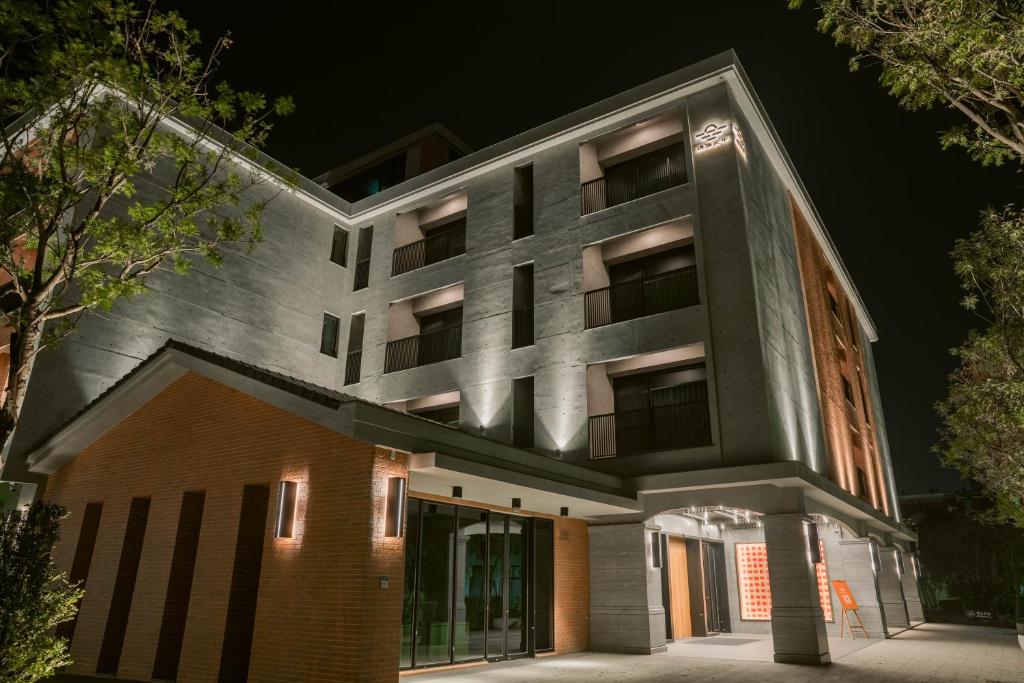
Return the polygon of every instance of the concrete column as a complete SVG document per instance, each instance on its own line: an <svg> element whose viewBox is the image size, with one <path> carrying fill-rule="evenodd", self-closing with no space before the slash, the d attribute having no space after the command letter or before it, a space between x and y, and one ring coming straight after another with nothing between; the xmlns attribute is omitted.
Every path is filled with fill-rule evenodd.
<svg viewBox="0 0 1024 683"><path fill-rule="evenodd" d="M869 636L873 638L885 638L887 634L885 615L880 596L877 577L872 563L870 542L868 538L843 539L839 544L843 561L843 575L835 574L832 578L846 581L850 587L852 595L858 604L858 614ZM842 606L836 601L833 605L836 623L840 622ZM855 632L854 637L862 634Z"/></svg>
<svg viewBox="0 0 1024 683"><path fill-rule="evenodd" d="M919 622L925 620L922 602L920 596L918 582L912 557L910 552L903 552L905 570L902 577L902 585L904 600L907 608L908 618L910 622Z"/></svg>
<svg viewBox="0 0 1024 683"><path fill-rule="evenodd" d="M879 590L887 626L891 628L909 628L910 624L901 578L898 573L896 556L897 548L893 546L878 546L880 568L878 578Z"/></svg>
<svg viewBox="0 0 1024 683"><path fill-rule="evenodd" d="M815 568L809 561L804 531L805 515L801 513L768 514L762 517L767 552L772 603L771 621L774 649L774 660L778 662L807 664L828 664L830 660L825 624L819 598Z"/></svg>
<svg viewBox="0 0 1024 683"><path fill-rule="evenodd" d="M665 612L662 599L660 569L652 566L651 528L642 523L589 527L591 618L591 649L595 651L648 654L666 651Z"/></svg>

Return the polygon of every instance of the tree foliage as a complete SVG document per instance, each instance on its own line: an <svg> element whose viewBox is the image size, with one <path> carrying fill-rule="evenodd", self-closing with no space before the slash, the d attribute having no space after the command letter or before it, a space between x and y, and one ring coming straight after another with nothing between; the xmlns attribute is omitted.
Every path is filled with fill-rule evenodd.
<svg viewBox="0 0 1024 683"><path fill-rule="evenodd" d="M0 648L0 683L29 683L47 678L58 668L70 663L67 642L53 633L55 626L74 618L83 590L69 584L66 576L56 568L51 559L51 552L59 537L60 522L66 515L63 508L54 504L36 502L25 511L10 511L0 518Z"/></svg>
<svg viewBox="0 0 1024 683"><path fill-rule="evenodd" d="M249 192L254 185L281 180L247 162L266 141L273 119L293 110L289 97L270 102L260 93L237 90L215 78L221 58L232 42L226 35L202 55L200 37L177 12L159 10L154 3L129 0L7 0L0 4L0 120L9 124L0 137L0 323L16 332L11 345L12 379L0 413L0 443L6 443L16 425L35 355L70 331L83 313L109 308L119 299L145 292L147 276L163 268L186 274L197 257L219 265L225 245L237 244L252 248L261 241L260 218L274 192Z"/></svg>
<svg viewBox="0 0 1024 683"><path fill-rule="evenodd" d="M984 165L1000 165L1011 160L1024 165L1024 0L817 0L821 15L818 28L854 51L849 64L854 71L865 65L880 65L880 81L905 109L912 111L943 104L961 113L966 120L941 134L943 147L963 147L973 159ZM957 243L951 257L965 293L961 305L979 315L984 327L970 333L965 343L952 350L960 365L950 376L948 398L936 405L942 421L940 444L935 448L944 462L985 487L997 503L989 518L1024 525L1024 212L1010 205L1001 210L989 209L982 213L980 229ZM790 0L790 6L802 6L802 0Z"/></svg>

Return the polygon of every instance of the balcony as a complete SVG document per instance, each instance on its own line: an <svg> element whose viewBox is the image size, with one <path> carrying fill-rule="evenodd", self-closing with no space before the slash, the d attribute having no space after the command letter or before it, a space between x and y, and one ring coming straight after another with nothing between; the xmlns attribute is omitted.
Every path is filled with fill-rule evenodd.
<svg viewBox="0 0 1024 683"><path fill-rule="evenodd" d="M360 382L361 372L361 361L362 349L351 351L347 353L344 382L344 386Z"/></svg>
<svg viewBox="0 0 1024 683"><path fill-rule="evenodd" d="M403 274L465 253L465 240L466 220L462 218L431 231L424 239L396 248L393 253L392 276Z"/></svg>
<svg viewBox="0 0 1024 683"><path fill-rule="evenodd" d="M665 190L685 184L687 179L684 148L681 143L653 151L637 158L606 168L603 176L583 183L581 187L581 215L586 215L631 201Z"/></svg>
<svg viewBox="0 0 1024 683"><path fill-rule="evenodd" d="M513 335L512 348L519 348L534 345L534 310L532 306L519 309L513 310Z"/></svg>
<svg viewBox="0 0 1024 683"><path fill-rule="evenodd" d="M585 293L585 326L589 329L699 304L699 293L696 266L690 266L663 273L617 284Z"/></svg>
<svg viewBox="0 0 1024 683"><path fill-rule="evenodd" d="M461 357L461 324L388 342L386 347L385 374Z"/></svg>
<svg viewBox="0 0 1024 683"><path fill-rule="evenodd" d="M712 445L706 380L685 384L687 400L673 403L592 416L588 419L590 458L631 455L651 451L690 448Z"/></svg>
<svg viewBox="0 0 1024 683"><path fill-rule="evenodd" d="M369 257L364 259L357 260L355 270L354 282L353 287L353 291L361 290L367 287L369 281L370 261Z"/></svg>

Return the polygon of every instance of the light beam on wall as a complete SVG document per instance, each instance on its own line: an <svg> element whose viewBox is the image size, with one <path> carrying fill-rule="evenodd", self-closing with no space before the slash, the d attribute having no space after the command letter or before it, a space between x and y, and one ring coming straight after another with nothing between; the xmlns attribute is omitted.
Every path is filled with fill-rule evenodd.
<svg viewBox="0 0 1024 683"><path fill-rule="evenodd" d="M298 486L296 481L279 481L277 513L275 531L275 538L293 538L294 535Z"/></svg>

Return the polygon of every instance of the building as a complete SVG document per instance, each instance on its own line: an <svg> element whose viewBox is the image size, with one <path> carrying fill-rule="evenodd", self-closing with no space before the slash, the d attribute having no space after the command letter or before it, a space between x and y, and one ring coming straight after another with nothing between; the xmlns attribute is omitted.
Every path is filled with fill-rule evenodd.
<svg viewBox="0 0 1024 683"><path fill-rule="evenodd" d="M73 634L74 671L133 679L394 680L402 669L588 649L651 654L675 640L727 632L771 633L777 662L828 663L828 635L839 635L841 608L831 580L847 581L869 636L880 637L922 619L911 533L901 525L871 348L875 329L819 217L734 55L725 53L438 167L349 203L309 180L271 204L264 221L265 243L254 255L231 255L222 269L156 278L149 294L87 324L39 362L4 478L29 483L71 510L58 561L88 588ZM336 187L351 176L325 176Z"/></svg>

